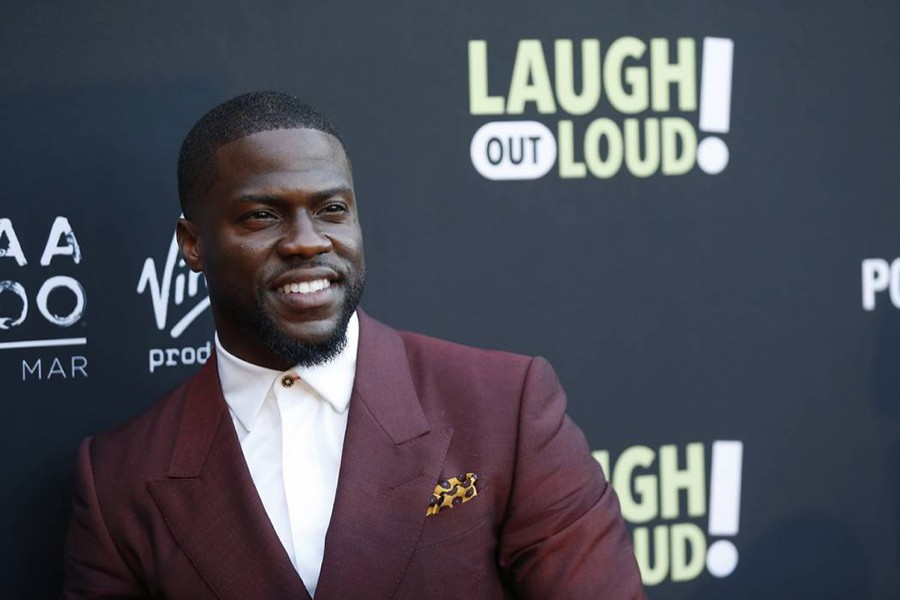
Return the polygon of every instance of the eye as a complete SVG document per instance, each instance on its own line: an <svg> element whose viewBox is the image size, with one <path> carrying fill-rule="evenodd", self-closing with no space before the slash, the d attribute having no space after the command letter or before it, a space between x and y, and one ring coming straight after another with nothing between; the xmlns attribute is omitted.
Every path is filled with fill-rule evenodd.
<svg viewBox="0 0 900 600"><path fill-rule="evenodd" d="M322 207L319 213L325 216L333 217L342 215L348 211L348 207L344 203L340 202L330 202Z"/></svg>
<svg viewBox="0 0 900 600"><path fill-rule="evenodd" d="M244 216L244 220L265 220L272 219L276 218L275 214L269 210L262 209L256 210L249 213Z"/></svg>
<svg viewBox="0 0 900 600"><path fill-rule="evenodd" d="M249 231L263 230L275 225L279 222L279 217L277 213L270 209L256 208L241 214L237 222L241 227Z"/></svg>

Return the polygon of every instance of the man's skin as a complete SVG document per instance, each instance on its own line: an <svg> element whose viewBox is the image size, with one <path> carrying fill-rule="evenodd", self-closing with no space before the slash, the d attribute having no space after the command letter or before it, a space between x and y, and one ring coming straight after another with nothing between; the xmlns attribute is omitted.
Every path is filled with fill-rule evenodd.
<svg viewBox="0 0 900 600"><path fill-rule="evenodd" d="M181 219L176 230L183 257L191 270L204 272L209 289L212 312L221 343L231 353L251 363L278 370L294 367L265 346L254 315L260 308L281 331L300 343L319 343L329 338L340 325L341 309L349 300L348 288L355 282L361 286L365 275L363 243L349 161L338 139L315 129L286 129L265 131L242 137L217 149L215 182L194 209L191 220ZM330 287L309 293L284 293L285 284L327 280Z"/></svg>

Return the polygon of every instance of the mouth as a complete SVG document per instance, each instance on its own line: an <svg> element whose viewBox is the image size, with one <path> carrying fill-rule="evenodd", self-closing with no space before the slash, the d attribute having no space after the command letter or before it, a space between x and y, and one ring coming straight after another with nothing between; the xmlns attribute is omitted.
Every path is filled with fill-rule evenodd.
<svg viewBox="0 0 900 600"><path fill-rule="evenodd" d="M331 281L326 278L322 278L309 281L299 281L286 283L278 288L278 291L283 294L294 294L307 295L322 291L331 287Z"/></svg>
<svg viewBox="0 0 900 600"><path fill-rule="evenodd" d="M273 281L270 289L277 304L282 307L283 316L290 320L300 320L319 319L334 312L340 304L342 298L340 281L337 273L329 268L312 268L293 270L283 274Z"/></svg>

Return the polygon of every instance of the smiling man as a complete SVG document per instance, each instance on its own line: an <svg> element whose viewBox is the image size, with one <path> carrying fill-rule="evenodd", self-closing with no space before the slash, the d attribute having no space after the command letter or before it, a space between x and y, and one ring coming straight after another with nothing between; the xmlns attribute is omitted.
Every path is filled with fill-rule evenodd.
<svg viewBox="0 0 900 600"><path fill-rule="evenodd" d="M77 488L65 559L65 598L301 599L548 598L642 599L640 579L616 499L575 425L565 416L565 396L550 366L542 359L470 348L386 327L357 309L366 279L363 243L349 161L338 132L322 115L296 98L275 92L255 92L230 100L205 115L186 136L179 159L179 191L185 216L176 226L183 258L191 268L206 275L217 334L215 356L192 378L127 425L85 441L79 450Z"/></svg>
<svg viewBox="0 0 900 600"><path fill-rule="evenodd" d="M217 176L211 181L195 181L187 167L181 168L186 218L178 222L178 236L184 259L193 270L206 273L214 319L221 345L250 363L287 369L297 364L313 367L337 356L346 343L345 331L361 297L365 279L363 246L348 160L339 140L330 133L308 128L289 128L255 132L221 145L215 156ZM200 194L217 200L203 204Z"/></svg>

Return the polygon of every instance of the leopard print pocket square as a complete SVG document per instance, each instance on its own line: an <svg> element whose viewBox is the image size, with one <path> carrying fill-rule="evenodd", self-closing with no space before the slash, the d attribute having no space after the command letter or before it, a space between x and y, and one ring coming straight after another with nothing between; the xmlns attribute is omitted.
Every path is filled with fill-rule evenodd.
<svg viewBox="0 0 900 600"><path fill-rule="evenodd" d="M476 497L478 493L477 489L478 475L470 472L441 481L437 484L431 497L426 512L426 516L431 516L455 507Z"/></svg>

